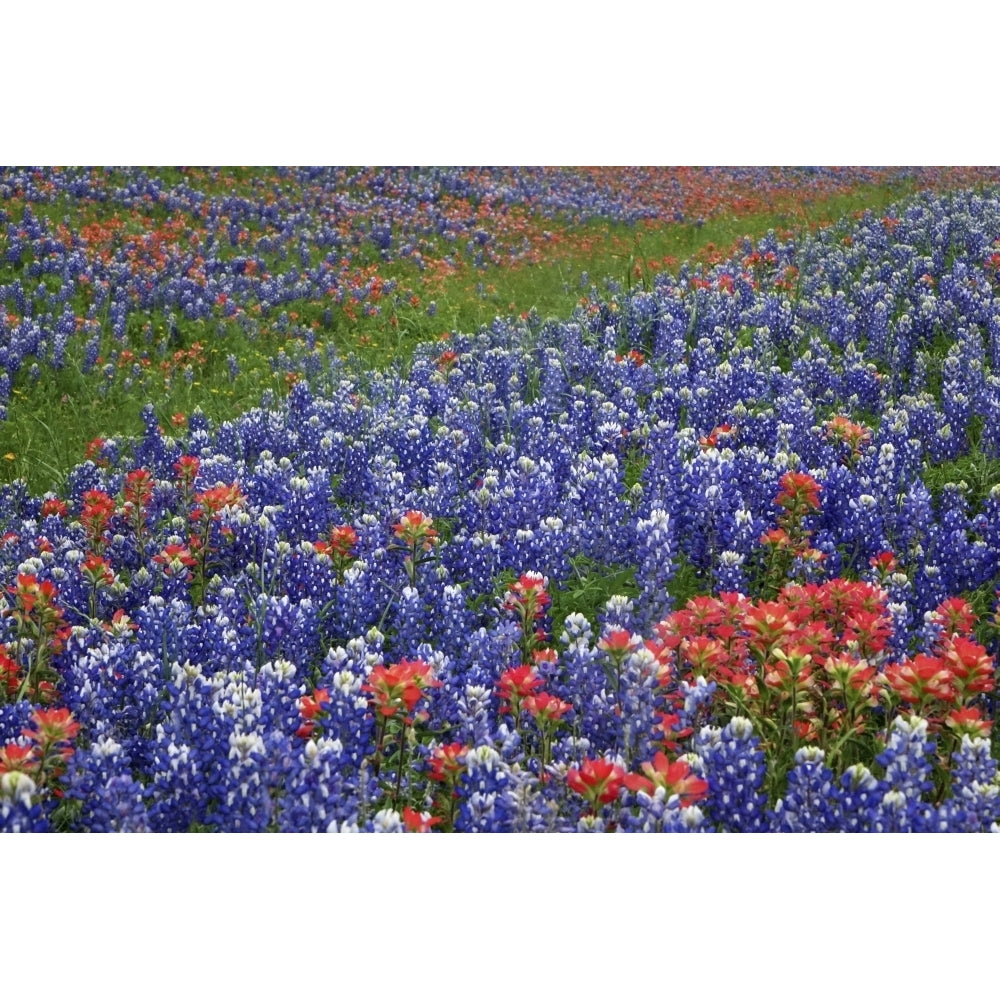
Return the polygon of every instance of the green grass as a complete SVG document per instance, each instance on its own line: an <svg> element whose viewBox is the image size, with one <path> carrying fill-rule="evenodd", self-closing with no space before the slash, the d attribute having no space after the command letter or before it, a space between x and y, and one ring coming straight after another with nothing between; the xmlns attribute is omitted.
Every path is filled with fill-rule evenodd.
<svg viewBox="0 0 1000 1000"><path fill-rule="evenodd" d="M280 392L286 387L282 376L271 373L270 358L277 353L278 343L262 348L231 332L225 337L205 333L204 324L179 322L178 349L204 345L187 378L184 365L175 366L167 378L153 365L150 371L137 379L130 377L131 364L115 369L109 378L99 367L87 375L81 371L80 344L67 352L67 364L60 370L40 365L37 380L22 372L12 391L7 421L0 423L0 477L4 482L23 477L33 491L59 490L67 473L84 458L88 444L95 439L136 435L142 432L141 410L152 402L160 425L168 429L175 414L189 416L197 408L214 421L231 418L258 403L264 387ZM228 353L238 354L240 371L233 380L226 362Z"/></svg>
<svg viewBox="0 0 1000 1000"><path fill-rule="evenodd" d="M972 510L978 510L994 488L1000 484L1000 458L991 457L983 452L980 446L983 418L975 415L970 422L966 452L955 459L936 463L926 462L920 478L936 500L947 485L958 485L962 490Z"/></svg>
<svg viewBox="0 0 1000 1000"><path fill-rule="evenodd" d="M611 597L620 595L633 599L638 597L640 592L635 580L635 567L603 564L581 555L570 560L570 575L561 585L552 587L550 613L552 618L553 636L556 640L562 633L566 617L573 613L583 614L591 624L597 628L599 615Z"/></svg>

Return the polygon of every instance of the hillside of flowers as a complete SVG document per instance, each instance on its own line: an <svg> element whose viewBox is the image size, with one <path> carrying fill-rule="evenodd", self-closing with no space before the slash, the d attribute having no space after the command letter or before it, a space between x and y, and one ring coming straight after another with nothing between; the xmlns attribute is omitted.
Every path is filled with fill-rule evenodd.
<svg viewBox="0 0 1000 1000"><path fill-rule="evenodd" d="M452 330L474 331L482 322L538 304L543 314L567 315L590 268L643 282L704 246L711 259L722 259L737 220L767 210L806 225L802 207L873 192L984 182L999 176L989 169L895 168L229 168L0 168L0 475L27 479L37 491L61 480L94 438L141 432L141 405L152 404L160 421L182 421L198 405L215 420L229 419L260 403L265 388L281 396L302 372L287 352L320 344L378 368L419 341Z"/></svg>
<svg viewBox="0 0 1000 1000"><path fill-rule="evenodd" d="M85 373L108 364L141 386L147 367L178 375L205 359L176 353L182 321L203 321L203 333L219 332L228 322L253 335L315 336L342 321L391 313L397 323L411 309L435 311L414 290L430 291L455 270L536 264L572 238L572 224L655 221L700 224L720 213L745 214L765 206L820 198L867 183L909 180L926 187L997 177L996 171L883 168L593 168L291 169L237 173L205 169L0 168L0 303L0 369L0 404L9 401L12 382L25 365L33 372L78 361Z"/></svg>
<svg viewBox="0 0 1000 1000"><path fill-rule="evenodd" d="M167 427L147 405L141 436L99 438L59 491L34 495L20 479L0 490L0 828L15 831L988 831L1000 824L995 720L996 588L1000 583L1000 192L990 189L928 194L792 241L771 234L710 269L687 264L641 291L592 286L572 316L549 320L534 312L417 346L412 363L374 371L309 337L287 342L288 390L229 420L213 422L199 412ZM26 275L3 287L0 393L27 363L53 367L76 340L95 366L107 316L124 331L143 308L193 317L278 312L297 296L327 295L340 305L359 287L340 267L356 234L331 219L308 239L280 191L200 196L180 183L167 191L130 174L109 192L93 172L3 173L8 261L17 255ZM12 198L114 198L138 212L177 198L204 227L142 246L121 231L82 238L26 212L13 224ZM599 177L570 195L551 174L435 174L435 192L476 189L490 213L530 203L584 216L596 204L635 219L670 186L615 201ZM392 214L410 177L358 180L392 238L366 234L390 256L447 230L447 193L421 202L434 224ZM515 254L517 244L491 230L482 253ZM475 258L477 235L466 218L454 239ZM321 203L323 175L289 175ZM290 260L300 261L272 278L270 256ZM83 317L69 305L76 293L92 297Z"/></svg>

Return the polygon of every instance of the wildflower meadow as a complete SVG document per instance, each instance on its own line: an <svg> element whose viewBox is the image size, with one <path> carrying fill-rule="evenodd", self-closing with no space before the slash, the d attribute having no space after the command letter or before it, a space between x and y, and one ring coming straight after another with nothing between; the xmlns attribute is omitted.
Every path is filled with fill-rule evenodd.
<svg viewBox="0 0 1000 1000"><path fill-rule="evenodd" d="M582 5L521 0L479 6L447 0L367 4L55 3L6 9L0 153L0 833L9 833L0 900L14 932L0 993L267 999L289 996L525 997L941 995L990 991L1000 805L1000 177L990 116L996 46L981 7L960 0L933 11L859 2Z"/></svg>
<svg viewBox="0 0 1000 1000"><path fill-rule="evenodd" d="M102 170L0 170L0 463L0 828L14 832L983 832L1000 830L996 687L1000 611L1000 171L990 170ZM497 299L498 284L521 296L544 271L560 312ZM721 243L705 238L766 209L787 224ZM584 270L603 226L608 272ZM825 220L829 199L852 197L851 211ZM456 324L481 308L493 315L474 326Z"/></svg>

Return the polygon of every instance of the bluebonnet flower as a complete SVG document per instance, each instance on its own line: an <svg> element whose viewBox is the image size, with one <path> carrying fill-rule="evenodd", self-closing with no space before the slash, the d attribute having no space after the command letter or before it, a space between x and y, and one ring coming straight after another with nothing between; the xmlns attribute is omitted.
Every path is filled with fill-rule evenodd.
<svg viewBox="0 0 1000 1000"><path fill-rule="evenodd" d="M582 553L588 557L604 563L630 562L633 548L632 533L628 524L628 508L622 497L624 492L620 463L613 453L605 452L598 456L580 455L571 470L571 476L567 486L567 497L562 516L567 528Z"/></svg>
<svg viewBox="0 0 1000 1000"><path fill-rule="evenodd" d="M208 825L215 821L215 811L220 809L226 798L226 775L229 749L228 738L233 729L233 720L215 712L213 703L216 686L205 674L199 664L173 663L171 680L167 687L168 699L164 720L157 725L151 763L153 799L148 811L151 825L155 831L182 831L190 829L192 824Z"/></svg>
<svg viewBox="0 0 1000 1000"><path fill-rule="evenodd" d="M885 771L885 779L890 788L920 797L934 787L931 778L934 744L928 737L928 721L915 716L908 718L899 716L893 722L886 748L876 759Z"/></svg>
<svg viewBox="0 0 1000 1000"><path fill-rule="evenodd" d="M28 727L33 709L31 702L23 700L4 704L0 704L0 746L17 740L20 736L22 730Z"/></svg>
<svg viewBox="0 0 1000 1000"><path fill-rule="evenodd" d="M104 633L104 641L99 644L93 635L82 634L72 639L70 649L78 645L82 647L66 666L63 701L83 727L129 745L135 736L155 720L163 687L162 663L159 657L141 647L130 637L116 639Z"/></svg>
<svg viewBox="0 0 1000 1000"><path fill-rule="evenodd" d="M80 828L92 832L150 832L146 809L147 793L145 787L133 778L130 772L130 758L126 750L111 737L104 736L96 740L88 750L77 750L71 759L66 785L65 798L80 801L80 812L76 822Z"/></svg>
<svg viewBox="0 0 1000 1000"><path fill-rule="evenodd" d="M684 806L679 795L670 795L663 786L659 786L651 794L641 789L635 793L631 805L628 797L619 817L619 829L623 832L637 832L648 833L659 832L686 833L704 831L707 827L705 814L698 805ZM634 813L631 807L632 803L636 808Z"/></svg>
<svg viewBox="0 0 1000 1000"><path fill-rule="evenodd" d="M937 829L936 809L925 801L925 796L934 787L931 778L934 744L927 738L928 724L926 720L914 716L909 718L897 717L893 722L886 749L875 758L886 774L884 780L870 790L880 799L869 806L867 821L874 832L907 832L932 831Z"/></svg>
<svg viewBox="0 0 1000 1000"><path fill-rule="evenodd" d="M606 633L615 630L622 630L631 631L637 628L639 624L636 619L634 603L631 599L624 595L613 595L605 603L598 616L599 622L602 632Z"/></svg>
<svg viewBox="0 0 1000 1000"><path fill-rule="evenodd" d="M621 751L626 764L631 765L633 761L649 759L655 751L653 736L658 696L658 663L653 653L642 645L626 657L620 682L621 686L620 699L623 723Z"/></svg>
<svg viewBox="0 0 1000 1000"><path fill-rule="evenodd" d="M668 590L668 586L675 573L675 544L673 528L669 514L661 508L656 508L651 511L649 519L639 519L636 529L639 565L635 579L641 591L644 610L643 623L646 628L665 618L674 605Z"/></svg>
<svg viewBox="0 0 1000 1000"><path fill-rule="evenodd" d="M960 746L952 755L952 764L950 773L952 798L961 814L959 828L972 832L986 832L1000 820L1000 787L997 783L997 761L991 756L989 740L982 738L973 738L963 734Z"/></svg>
<svg viewBox="0 0 1000 1000"><path fill-rule="evenodd" d="M700 726L709 715L718 685L716 681L709 681L706 677L698 675L692 679L683 678L679 681L678 690L682 698L677 707L678 720L675 729L693 729Z"/></svg>
<svg viewBox="0 0 1000 1000"><path fill-rule="evenodd" d="M759 740L753 733L752 723L744 717L733 717L723 730L705 726L695 737L694 749L704 762L704 776L709 784L709 793L701 806L709 822L720 829L736 832L753 832L765 830L767 826L766 809L766 795L761 791L765 768L764 753L759 747Z"/></svg>
<svg viewBox="0 0 1000 1000"><path fill-rule="evenodd" d="M283 832L345 832L358 830L362 821L368 789L363 775L350 780L342 768L343 746L338 739L323 738L319 740L309 739L297 753L285 742L275 743L275 748L288 760L284 767L283 793L276 802L277 828ZM394 823L387 823L385 814L377 813L366 828L378 831L400 828L398 814Z"/></svg>
<svg viewBox="0 0 1000 1000"><path fill-rule="evenodd" d="M592 629L585 617L577 612L566 617L560 643L566 647L560 657L561 672L571 682L556 689L572 701L576 713L579 735L586 739L589 745L602 752L620 748L622 737L622 719L619 702L620 692L620 679L613 685L605 668L606 655L592 644Z"/></svg>
<svg viewBox="0 0 1000 1000"><path fill-rule="evenodd" d="M836 796L832 772L825 766L823 751L816 747L803 747L796 752L794 765L787 774L788 786L785 795L776 803L772 822L774 829L783 832L829 832L837 829Z"/></svg>
<svg viewBox="0 0 1000 1000"><path fill-rule="evenodd" d="M488 744L471 748L466 755L466 770L459 780L458 789L461 802L455 824L455 832L507 832L517 811L517 803L512 793L512 782L510 766L505 763L500 753Z"/></svg>
<svg viewBox="0 0 1000 1000"><path fill-rule="evenodd" d="M456 700L457 723L453 731L456 739L466 744L478 746L493 744L492 721L490 717L490 702L493 688L479 684L467 684L462 693Z"/></svg>
<svg viewBox="0 0 1000 1000"><path fill-rule="evenodd" d="M855 764L847 768L839 780L836 791L837 795L835 810L837 829L844 832L859 832L872 831L888 788L887 783L878 779L864 764Z"/></svg>
<svg viewBox="0 0 1000 1000"><path fill-rule="evenodd" d="M43 806L36 798L37 785L29 775L16 771L11 771L0 774L0 831L16 833L31 833L48 832L50 828L49 819Z"/></svg>

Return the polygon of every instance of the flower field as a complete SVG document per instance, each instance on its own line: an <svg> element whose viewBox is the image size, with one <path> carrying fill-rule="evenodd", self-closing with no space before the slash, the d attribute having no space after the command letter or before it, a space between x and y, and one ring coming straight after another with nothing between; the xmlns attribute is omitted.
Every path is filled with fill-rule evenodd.
<svg viewBox="0 0 1000 1000"><path fill-rule="evenodd" d="M1000 572L1000 196L996 171L713 170L709 171L0 171L0 391L8 470L0 499L0 825L8 831L320 831L433 832L988 831L1000 828L996 694ZM677 259L627 257L625 281L573 274L572 305L561 314L501 309L480 326L441 327L459 285L482 296L500 274L574 260L603 227L711 227L712 220L890 182L911 185L897 203L811 230L774 232Z"/></svg>

